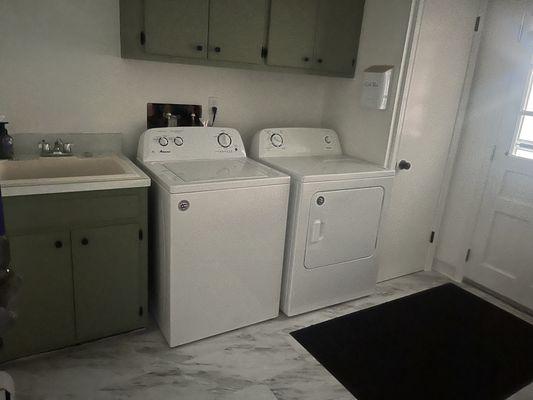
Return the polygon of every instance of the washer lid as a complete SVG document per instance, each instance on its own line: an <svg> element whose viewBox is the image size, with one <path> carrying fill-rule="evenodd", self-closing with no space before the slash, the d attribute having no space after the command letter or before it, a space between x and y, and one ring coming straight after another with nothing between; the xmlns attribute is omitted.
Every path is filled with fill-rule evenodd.
<svg viewBox="0 0 533 400"><path fill-rule="evenodd" d="M260 160L304 182L368 178L379 177L394 176L394 170L388 170L371 163L355 158L342 155L336 156L289 157L279 157L267 158Z"/></svg>
<svg viewBox="0 0 533 400"><path fill-rule="evenodd" d="M265 178L269 176L264 169L260 169L257 164L253 164L245 159L243 160L220 160L216 161L208 160L202 160L183 162L169 162L164 164L164 166L182 180L189 183L195 182L199 183L204 182L208 182L234 180L257 178Z"/></svg>
<svg viewBox="0 0 533 400"><path fill-rule="evenodd" d="M152 162L142 163L151 177L171 193L180 193L227 189L282 184L289 184L290 180L289 176L267 166L250 159L208 160L172 161L166 162Z"/></svg>

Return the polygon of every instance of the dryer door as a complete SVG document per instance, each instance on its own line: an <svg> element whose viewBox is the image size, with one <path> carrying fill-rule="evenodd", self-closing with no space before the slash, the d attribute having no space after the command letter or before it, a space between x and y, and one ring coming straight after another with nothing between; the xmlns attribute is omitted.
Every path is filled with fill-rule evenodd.
<svg viewBox="0 0 533 400"><path fill-rule="evenodd" d="M305 256L305 268L310 269L371 257L375 252L384 196L384 190L381 186L333 191L319 192L314 195L311 200L307 241Z"/></svg>

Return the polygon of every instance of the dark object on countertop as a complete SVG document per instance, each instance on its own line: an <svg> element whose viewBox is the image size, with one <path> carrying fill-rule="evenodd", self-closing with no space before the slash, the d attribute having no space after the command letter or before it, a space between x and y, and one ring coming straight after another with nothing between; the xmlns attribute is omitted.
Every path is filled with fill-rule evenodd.
<svg viewBox="0 0 533 400"><path fill-rule="evenodd" d="M498 400L507 398L533 381L533 325L470 293L453 284L446 284L441 286L293 332L294 337L359 400L409 399L414 400Z"/></svg>
<svg viewBox="0 0 533 400"><path fill-rule="evenodd" d="M196 105L174 104L152 103L147 103L147 129L155 128L179 126L202 126L200 120L202 116L202 105Z"/></svg>
<svg viewBox="0 0 533 400"><path fill-rule="evenodd" d="M0 159L13 159L13 139L8 133L6 126L9 122L0 121Z"/></svg>

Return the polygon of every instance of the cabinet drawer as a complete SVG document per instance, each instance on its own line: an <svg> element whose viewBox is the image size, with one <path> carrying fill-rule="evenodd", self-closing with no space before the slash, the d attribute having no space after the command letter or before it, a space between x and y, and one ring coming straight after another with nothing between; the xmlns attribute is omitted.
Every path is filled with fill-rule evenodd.
<svg viewBox="0 0 533 400"><path fill-rule="evenodd" d="M75 226L98 223L103 223L120 220L135 219L145 213L144 197L146 192L142 189L131 190L88 192L31 196L9 197L4 199L5 217L7 230L10 235L19 232L32 231L48 227Z"/></svg>

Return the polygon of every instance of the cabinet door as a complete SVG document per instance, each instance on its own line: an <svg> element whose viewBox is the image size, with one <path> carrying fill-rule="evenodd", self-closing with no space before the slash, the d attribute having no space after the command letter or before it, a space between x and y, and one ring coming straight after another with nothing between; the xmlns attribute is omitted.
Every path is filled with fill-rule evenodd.
<svg viewBox="0 0 533 400"><path fill-rule="evenodd" d="M78 340L83 341L106 336L134 329L142 326L143 320L140 310L142 306L141 289L142 276L140 254L139 226L135 224L76 230L71 232L72 244L73 274L77 335Z"/></svg>
<svg viewBox="0 0 533 400"><path fill-rule="evenodd" d="M362 23L364 10L364 0L319 0L319 11L317 35L315 53L315 68L329 72L353 75L355 68L358 46Z"/></svg>
<svg viewBox="0 0 533 400"><path fill-rule="evenodd" d="M209 4L208 0L145 0L145 49L148 53L188 58L206 58L207 52L207 44Z"/></svg>
<svg viewBox="0 0 533 400"><path fill-rule="evenodd" d="M295 67L304 68L313 68L313 59L315 40L318 0L272 0L267 63L270 65Z"/></svg>
<svg viewBox="0 0 533 400"><path fill-rule="evenodd" d="M257 64L262 64L262 49L266 35L267 4L265 0L211 0L210 5L209 34L209 59Z"/></svg>
<svg viewBox="0 0 533 400"><path fill-rule="evenodd" d="M4 360L62 347L75 342L75 328L71 260L70 239L68 232L56 232L10 237L13 270L23 279L20 288L15 300L16 321L4 337L4 346L0 353L0 360Z"/></svg>

